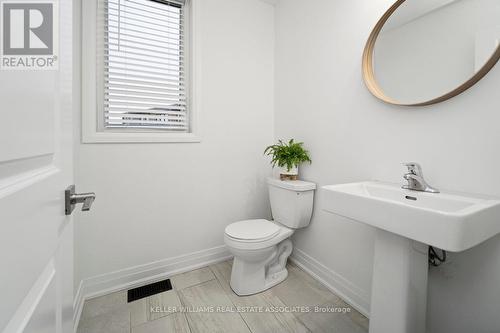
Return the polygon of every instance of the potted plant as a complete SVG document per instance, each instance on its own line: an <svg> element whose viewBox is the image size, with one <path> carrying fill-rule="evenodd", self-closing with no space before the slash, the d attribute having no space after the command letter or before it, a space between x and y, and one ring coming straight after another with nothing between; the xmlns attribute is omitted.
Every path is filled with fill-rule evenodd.
<svg viewBox="0 0 500 333"><path fill-rule="evenodd" d="M309 156L309 152L303 148L303 142L294 142L293 138L287 143L285 143L280 139L277 144L269 146L265 149L264 154L267 155L272 156L271 164L275 167L276 165L281 168L280 173L280 180L297 180L298 176L298 168L301 163L306 162L312 163Z"/></svg>

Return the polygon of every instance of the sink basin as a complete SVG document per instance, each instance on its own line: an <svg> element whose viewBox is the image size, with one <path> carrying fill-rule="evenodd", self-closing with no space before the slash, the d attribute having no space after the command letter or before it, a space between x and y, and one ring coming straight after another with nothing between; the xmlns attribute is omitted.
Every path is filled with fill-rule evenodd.
<svg viewBox="0 0 500 333"><path fill-rule="evenodd" d="M327 186L322 187L323 210L370 225L376 228L370 314L370 333L426 333L426 316L428 269L428 245L450 251L461 251L466 250L500 233L500 200L492 197L454 193L429 193L406 190L395 184L371 181Z"/></svg>
<svg viewBox="0 0 500 333"><path fill-rule="evenodd" d="M442 249L456 252L466 250L500 233L500 200L485 196L454 193L428 193L405 190L396 184L369 181L365 182L323 186L323 209L390 232Z"/></svg>

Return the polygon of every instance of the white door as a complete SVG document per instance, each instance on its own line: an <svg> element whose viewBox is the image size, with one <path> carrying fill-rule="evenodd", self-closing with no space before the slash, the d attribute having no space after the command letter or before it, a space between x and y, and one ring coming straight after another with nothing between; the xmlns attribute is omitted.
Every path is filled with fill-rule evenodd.
<svg viewBox="0 0 500 333"><path fill-rule="evenodd" d="M0 331L5 333L16 332L57 333L72 331L73 266L73 229L71 217L64 216L64 189L73 182L72 130L72 0L58 0L56 4L59 20L54 35L59 41L58 70L0 70ZM10 20L21 18L10 25L11 37L31 19L26 29L35 29L42 23L40 12L34 11L22 16L22 8L11 15L19 15ZM27 30L23 37L39 48L46 47L46 34L33 30L39 37L33 37L32 30ZM21 33L16 47L26 46ZM14 0L9 2L27 3L31 1ZM39 3L44 0L35 0L30 3ZM0 17L1 25L6 16ZM0 6L7 1L0 0ZM5 36L1 34L2 44Z"/></svg>

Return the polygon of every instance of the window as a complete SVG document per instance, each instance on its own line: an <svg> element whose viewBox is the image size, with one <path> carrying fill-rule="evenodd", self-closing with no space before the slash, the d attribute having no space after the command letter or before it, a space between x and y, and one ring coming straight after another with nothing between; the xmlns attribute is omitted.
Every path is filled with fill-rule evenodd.
<svg viewBox="0 0 500 333"><path fill-rule="evenodd" d="M94 62L84 59L84 104L90 99L95 101L95 121L85 106L83 108L84 121L83 130L84 142L105 142L166 141L198 141L193 134L194 125L192 107L190 103L189 29L188 5L185 0L86 0L83 5L91 8L84 9L84 25L87 16L96 13L94 29L88 29L84 26L83 48L94 32L95 45ZM84 50L84 58L92 57L92 50ZM92 72L87 70L94 68L95 78L90 77ZM94 93L85 93L87 89L95 89ZM89 3L95 2L94 9Z"/></svg>

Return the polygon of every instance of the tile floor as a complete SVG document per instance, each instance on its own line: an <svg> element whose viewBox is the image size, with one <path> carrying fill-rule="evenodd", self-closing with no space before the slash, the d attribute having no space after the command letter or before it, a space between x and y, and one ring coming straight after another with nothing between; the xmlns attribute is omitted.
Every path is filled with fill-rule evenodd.
<svg viewBox="0 0 500 333"><path fill-rule="evenodd" d="M231 270L231 260L171 277L172 290L127 304L126 290L86 301L84 305L77 333L155 333L178 332L196 333L225 332L233 333L242 332L262 333L309 332L357 333L368 332L368 320L298 267L292 264L288 264L289 276L284 282L260 294L243 297L239 297L233 293L229 285Z"/></svg>

